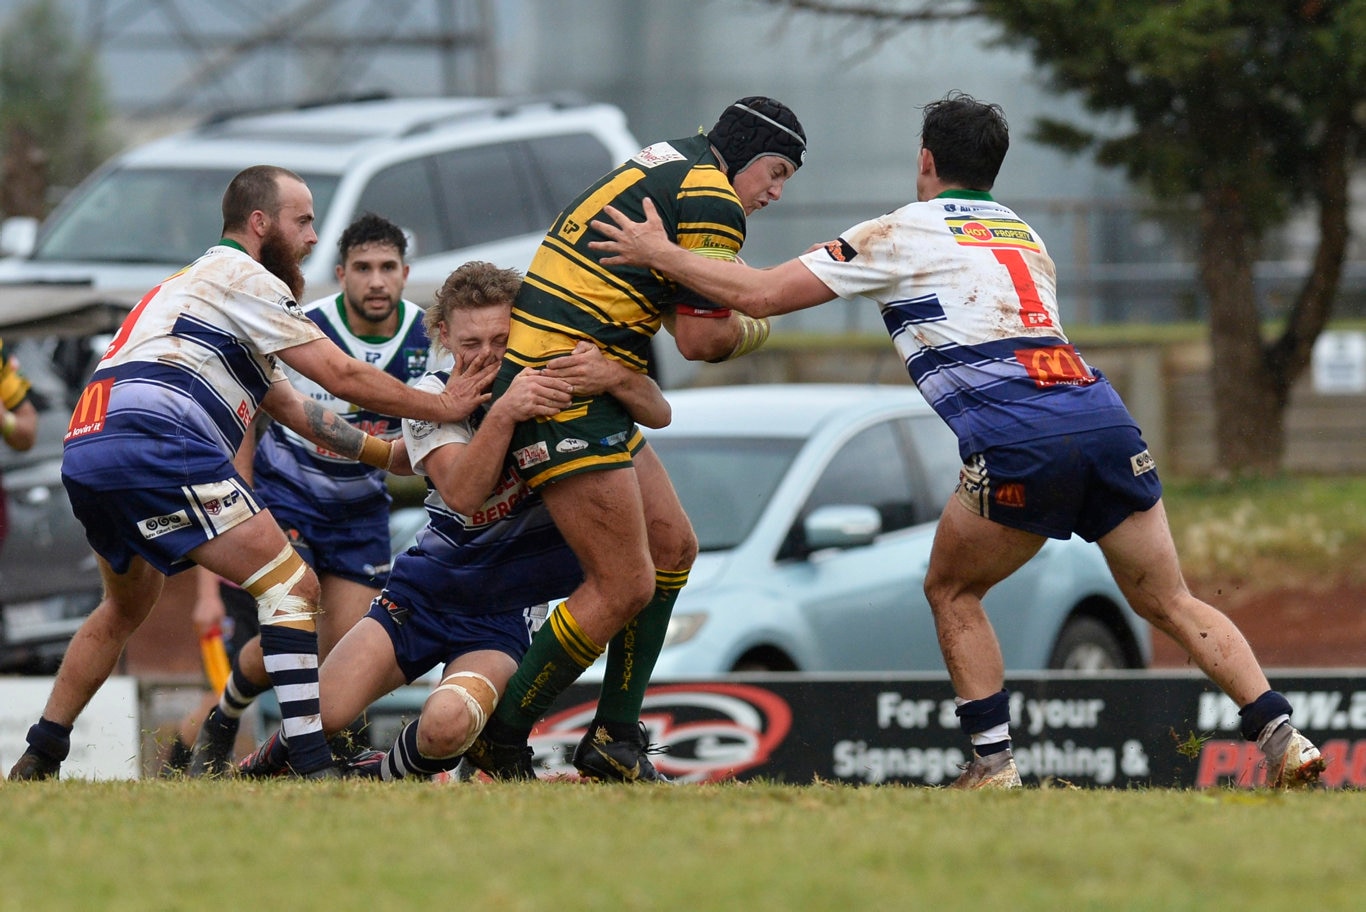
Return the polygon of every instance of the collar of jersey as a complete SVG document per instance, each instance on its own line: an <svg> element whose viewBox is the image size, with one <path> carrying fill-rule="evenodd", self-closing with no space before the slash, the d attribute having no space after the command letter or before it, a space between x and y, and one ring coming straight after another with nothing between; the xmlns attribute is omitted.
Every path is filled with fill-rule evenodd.
<svg viewBox="0 0 1366 912"><path fill-rule="evenodd" d="M344 299L344 293L340 293L335 297L335 302L339 316L346 328L354 335L349 322L349 318ZM378 344L389 341L395 336L363 336L355 335L358 340L371 344ZM403 327L405 300L400 298L397 310L399 328Z"/></svg>
<svg viewBox="0 0 1366 912"><path fill-rule="evenodd" d="M937 195L934 199L951 198L955 198L994 201L988 191L955 188L946 190Z"/></svg>
<svg viewBox="0 0 1366 912"><path fill-rule="evenodd" d="M217 246L224 246L229 247L244 253L247 253L244 247L239 243L233 240L225 238L220 238Z"/></svg>

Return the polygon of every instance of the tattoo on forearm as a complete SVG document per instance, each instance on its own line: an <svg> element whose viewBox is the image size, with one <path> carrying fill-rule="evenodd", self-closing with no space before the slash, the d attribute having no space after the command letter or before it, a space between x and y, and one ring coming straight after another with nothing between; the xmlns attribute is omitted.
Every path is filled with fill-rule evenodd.
<svg viewBox="0 0 1366 912"><path fill-rule="evenodd" d="M312 401L304 403L305 420L318 439L316 441L338 455L353 459L359 457L366 434L348 423L335 413Z"/></svg>

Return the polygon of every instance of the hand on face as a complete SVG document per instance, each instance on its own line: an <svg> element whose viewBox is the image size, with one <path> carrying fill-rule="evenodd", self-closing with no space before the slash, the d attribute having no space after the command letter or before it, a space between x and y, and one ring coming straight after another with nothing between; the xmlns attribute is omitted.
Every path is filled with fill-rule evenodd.
<svg viewBox="0 0 1366 912"><path fill-rule="evenodd" d="M446 398L451 410L444 420L451 421L463 420L491 398L490 387L499 369L500 360L489 355L484 355L463 364L458 363L451 373L442 396Z"/></svg>

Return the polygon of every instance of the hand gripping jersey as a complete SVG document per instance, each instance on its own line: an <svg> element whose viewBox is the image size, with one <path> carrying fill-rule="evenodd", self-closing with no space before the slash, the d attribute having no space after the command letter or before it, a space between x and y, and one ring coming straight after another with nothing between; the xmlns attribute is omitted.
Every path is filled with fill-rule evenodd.
<svg viewBox="0 0 1366 912"><path fill-rule="evenodd" d="M637 222L644 218L643 200L650 197L669 235L682 246L707 256L735 260L745 237L745 213L725 174L718 167L705 135L652 144L586 190L556 218L531 263L514 305L507 358L520 367L540 365L555 355L569 353L579 340L592 340L610 356L639 371L646 371L650 338L659 330L662 313L680 304L709 309L716 305L644 268L598 265L602 255L587 246L603 237L589 226L609 203Z"/></svg>
<svg viewBox="0 0 1366 912"><path fill-rule="evenodd" d="M254 461L254 487L272 509L283 508L319 519L343 521L355 513L384 507L390 502L385 483L386 472L326 451L282 425L273 422L263 436ZM399 301L399 325L393 337L382 339L356 336L346 322L344 301L340 294L313 302L304 309L305 314L348 355L379 368L409 386L415 384L427 371L429 344L422 321L423 311L411 302ZM400 419L363 409L331 394L319 385L285 366L284 373L298 390L359 429L382 439L396 439L402 432Z"/></svg>
<svg viewBox="0 0 1366 912"><path fill-rule="evenodd" d="M75 408L64 441L63 474L91 487L113 489L197 484L220 480L233 472L229 464L271 383L281 375L274 352L323 338L322 333L294 301L286 285L236 245L220 244L149 292L129 314L102 357Z"/></svg>
<svg viewBox="0 0 1366 912"><path fill-rule="evenodd" d="M1100 372L1090 367L1068 340L1059 321L1054 265L1037 233L1011 210L976 191L949 191L930 201L914 203L854 227L836 240L800 258L838 296L864 295L879 303L884 322L918 389L957 435L963 459L992 446L1133 423L1120 398Z"/></svg>
<svg viewBox="0 0 1366 912"><path fill-rule="evenodd" d="M448 508L430 481L425 505L430 520L413 547L395 559L386 590L394 602L403 605L433 602L456 613L487 614L523 608L568 595L583 579L581 568L555 526L540 496L530 489L509 461L495 490L476 512L466 517ZM424 461L438 446L469 443L485 410L482 406L468 422L440 423L404 419L404 435L414 470L425 475ZM445 371L430 373L417 384L418 389L440 392L450 376ZM421 598L422 592L440 598Z"/></svg>

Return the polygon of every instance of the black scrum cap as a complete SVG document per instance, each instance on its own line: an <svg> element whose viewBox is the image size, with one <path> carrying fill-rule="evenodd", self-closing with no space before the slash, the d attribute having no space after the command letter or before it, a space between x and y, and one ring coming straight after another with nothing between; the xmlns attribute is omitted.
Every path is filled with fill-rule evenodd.
<svg viewBox="0 0 1366 912"><path fill-rule="evenodd" d="M806 147L805 133L795 114L781 102L764 96L749 96L740 99L726 108L708 135L709 141L719 152L731 180L756 159L764 155L777 155L789 161L796 170L804 162Z"/></svg>

